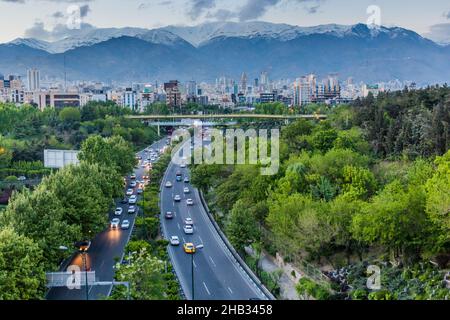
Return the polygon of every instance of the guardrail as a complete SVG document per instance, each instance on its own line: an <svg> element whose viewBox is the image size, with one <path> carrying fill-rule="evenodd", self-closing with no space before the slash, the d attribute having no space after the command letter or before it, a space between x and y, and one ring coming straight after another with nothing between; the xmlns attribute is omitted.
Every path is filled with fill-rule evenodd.
<svg viewBox="0 0 450 320"><path fill-rule="evenodd" d="M233 256L243 269L253 281L269 300L276 300L275 296L268 290L257 276L253 272L248 266L231 244L228 239L219 226L212 215L206 202L204 198L203 194L200 189L198 192L203 206L209 218L217 232L226 246Z"/></svg>

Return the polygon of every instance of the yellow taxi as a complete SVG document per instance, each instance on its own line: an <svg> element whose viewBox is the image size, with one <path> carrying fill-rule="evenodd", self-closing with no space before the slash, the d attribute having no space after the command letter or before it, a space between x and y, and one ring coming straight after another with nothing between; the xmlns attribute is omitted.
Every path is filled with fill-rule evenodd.
<svg viewBox="0 0 450 320"><path fill-rule="evenodd" d="M185 253L190 254L194 254L196 252L196 248L195 248L194 244L190 243L185 243L183 246Z"/></svg>

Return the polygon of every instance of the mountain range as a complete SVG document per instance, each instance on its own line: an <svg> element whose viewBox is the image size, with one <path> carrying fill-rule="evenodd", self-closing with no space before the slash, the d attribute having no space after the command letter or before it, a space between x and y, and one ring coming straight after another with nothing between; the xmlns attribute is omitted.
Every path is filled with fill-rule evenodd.
<svg viewBox="0 0 450 320"><path fill-rule="evenodd" d="M0 73L25 75L28 68L34 67L40 69L42 74L62 79L65 70L69 80L91 80L123 82L178 79L183 80L213 81L217 77L224 75L238 79L244 71L250 78L258 76L262 71L268 71L272 79L293 78L312 72L324 77L329 73L338 73L342 79L351 76L357 80L368 82L388 81L394 79L415 81L420 84L449 82L450 78L450 46L442 46L410 30L397 27L382 27L373 29L364 24L346 26L333 24L313 27L303 27L263 22L215 22L191 27L171 26L151 30L140 28L113 28L80 30L79 34L51 42L34 39L19 39L0 45Z"/></svg>

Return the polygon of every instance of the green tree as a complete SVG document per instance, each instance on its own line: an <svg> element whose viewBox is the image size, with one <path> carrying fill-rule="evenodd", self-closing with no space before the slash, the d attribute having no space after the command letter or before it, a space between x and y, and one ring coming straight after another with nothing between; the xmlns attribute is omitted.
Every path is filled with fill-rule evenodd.
<svg viewBox="0 0 450 320"><path fill-rule="evenodd" d="M240 200L236 202L231 211L226 228L226 231L232 245L239 251L243 251L245 247L250 245L259 240L260 236L259 227L254 216L248 206L244 201Z"/></svg>
<svg viewBox="0 0 450 320"><path fill-rule="evenodd" d="M132 253L131 258L132 263L127 265L118 265L116 273L116 277L118 281L122 281L129 282L130 286L131 298L134 300L162 300L166 298L166 284L164 278L164 262L152 256L143 248L139 253ZM127 299L124 295L121 299Z"/></svg>
<svg viewBox="0 0 450 320"><path fill-rule="evenodd" d="M42 251L36 243L24 236L19 235L9 228L0 229L0 300L34 300L43 298L43 291L45 280L45 275L42 263Z"/></svg>
<svg viewBox="0 0 450 320"><path fill-rule="evenodd" d="M367 199L375 193L376 189L376 180L373 174L370 170L363 168L350 165L343 168L343 183L342 188L344 193L347 197L355 199Z"/></svg>
<svg viewBox="0 0 450 320"><path fill-rule="evenodd" d="M110 138L103 138L100 136L96 135L90 137L83 142L78 158L82 161L92 164L98 164L112 168L117 170L121 175L125 176L132 171L136 163L134 152L130 145L120 136L114 136Z"/></svg>
<svg viewBox="0 0 450 320"><path fill-rule="evenodd" d="M67 107L63 109L62 109L59 114L59 117L62 122L68 123L72 123L79 122L81 119L81 113L79 109L77 108L71 107Z"/></svg>

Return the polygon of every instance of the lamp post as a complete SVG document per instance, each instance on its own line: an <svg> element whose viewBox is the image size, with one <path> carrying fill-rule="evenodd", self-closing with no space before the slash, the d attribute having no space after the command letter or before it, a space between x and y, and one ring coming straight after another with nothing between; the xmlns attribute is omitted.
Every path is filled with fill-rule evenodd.
<svg viewBox="0 0 450 320"><path fill-rule="evenodd" d="M82 257L83 266L85 270L85 278L86 284L85 282L86 292L86 300L89 300L89 291L88 280L87 261L87 251L89 248L91 243L89 242L91 241L82 241L84 242L77 243L76 246L77 247L79 248L79 252L81 253Z"/></svg>
<svg viewBox="0 0 450 320"><path fill-rule="evenodd" d="M195 300L195 293L194 276L194 256L197 250L199 249L203 249L204 247L204 245L195 246L194 244L195 251L191 253L191 280L192 300Z"/></svg>

